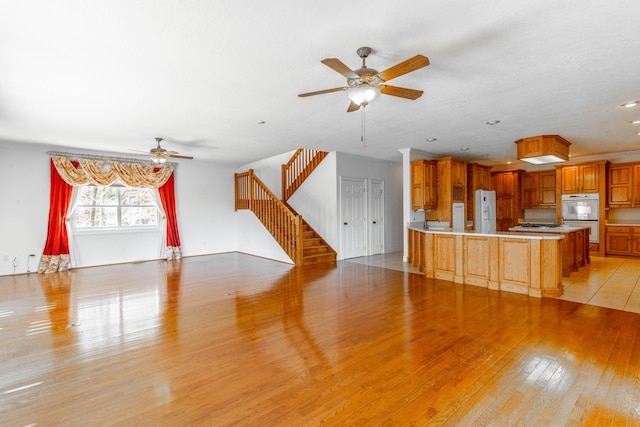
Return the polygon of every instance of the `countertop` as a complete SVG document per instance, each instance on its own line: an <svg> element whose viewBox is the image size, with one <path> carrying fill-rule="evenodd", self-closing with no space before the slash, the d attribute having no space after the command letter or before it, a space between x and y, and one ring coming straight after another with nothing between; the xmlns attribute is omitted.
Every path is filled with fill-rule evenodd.
<svg viewBox="0 0 640 427"><path fill-rule="evenodd" d="M474 231L454 231L450 228L439 227L435 227L425 229L422 223L409 223L407 228L417 231L430 234L446 234L472 236L492 237L507 238L518 238L536 240L559 240L565 237L561 233L555 234L528 234L520 232L508 232L486 233L481 233Z"/></svg>
<svg viewBox="0 0 640 427"><path fill-rule="evenodd" d="M588 229L591 227L587 226L582 227L578 226L560 225L562 226L546 227L533 227L517 226L508 229L511 231L520 232L543 233L562 233L564 234L574 232L579 230Z"/></svg>

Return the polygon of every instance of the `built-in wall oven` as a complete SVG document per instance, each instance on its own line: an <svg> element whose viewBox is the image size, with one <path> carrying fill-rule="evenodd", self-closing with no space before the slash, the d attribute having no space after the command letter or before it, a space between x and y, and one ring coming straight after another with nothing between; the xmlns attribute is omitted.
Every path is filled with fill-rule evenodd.
<svg viewBox="0 0 640 427"><path fill-rule="evenodd" d="M562 195L562 213L563 223L567 225L573 225L582 227L586 226L590 227L590 242L599 243L599 194L569 194L567 195Z"/></svg>

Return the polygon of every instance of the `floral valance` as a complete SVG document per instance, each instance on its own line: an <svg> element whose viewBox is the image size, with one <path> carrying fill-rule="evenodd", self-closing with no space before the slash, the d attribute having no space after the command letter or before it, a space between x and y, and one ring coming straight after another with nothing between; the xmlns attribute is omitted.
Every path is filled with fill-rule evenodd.
<svg viewBox="0 0 640 427"><path fill-rule="evenodd" d="M153 164L143 164L139 163L85 158L74 160L64 156L51 156L52 160L57 171L64 181L70 185L78 185L93 184L107 186L113 183L117 180L128 186L135 187L146 187L157 188L163 186L174 171L174 164L157 165Z"/></svg>

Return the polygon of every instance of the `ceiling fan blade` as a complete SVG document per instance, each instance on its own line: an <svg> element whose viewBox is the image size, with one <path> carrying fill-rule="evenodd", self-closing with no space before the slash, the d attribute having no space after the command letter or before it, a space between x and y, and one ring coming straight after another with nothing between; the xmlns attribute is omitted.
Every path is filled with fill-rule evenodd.
<svg viewBox="0 0 640 427"><path fill-rule="evenodd" d="M148 152L150 151L145 151L133 149L129 149L129 151L140 153L146 154L148 155L153 153Z"/></svg>
<svg viewBox="0 0 640 427"><path fill-rule="evenodd" d="M305 93L297 95L300 97L305 97L317 95L334 92L344 91L348 89L347 87L337 87L339 88L335 88Z"/></svg>
<svg viewBox="0 0 640 427"><path fill-rule="evenodd" d="M187 156L175 154L170 153L169 155L168 153L168 157L173 158L189 159L193 159L193 157L191 156Z"/></svg>
<svg viewBox="0 0 640 427"><path fill-rule="evenodd" d="M429 65L429 59L422 55L417 55L409 59L387 69L377 74L385 81L387 81L405 74L416 70Z"/></svg>
<svg viewBox="0 0 640 427"><path fill-rule="evenodd" d="M355 102L350 102L349 106L347 110L347 112L351 112L356 111L359 109L360 109L360 105L353 103Z"/></svg>
<svg viewBox="0 0 640 427"><path fill-rule="evenodd" d="M352 70L338 59L336 58L327 58L321 61L325 65L331 68L342 75L347 78L359 78L359 76Z"/></svg>
<svg viewBox="0 0 640 427"><path fill-rule="evenodd" d="M380 85L382 95L383 94L404 98L414 100L422 96L423 91L419 90L404 88L395 86L385 85Z"/></svg>

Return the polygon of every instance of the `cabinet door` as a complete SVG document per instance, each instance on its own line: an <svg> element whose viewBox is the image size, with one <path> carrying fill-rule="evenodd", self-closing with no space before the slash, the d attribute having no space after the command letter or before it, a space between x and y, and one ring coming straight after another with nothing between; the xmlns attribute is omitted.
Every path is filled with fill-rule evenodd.
<svg viewBox="0 0 640 427"><path fill-rule="evenodd" d="M539 208L539 173L535 172L527 173L523 174L522 187L522 207L526 209L527 208Z"/></svg>
<svg viewBox="0 0 640 427"><path fill-rule="evenodd" d="M599 168L597 164L593 164L591 165L584 165L580 166L579 171L579 180L580 184L579 188L580 192L585 193L598 193L599 189Z"/></svg>
<svg viewBox="0 0 640 427"><path fill-rule="evenodd" d="M466 164L461 162L453 161L452 164L452 184L455 186L466 186Z"/></svg>
<svg viewBox="0 0 640 427"><path fill-rule="evenodd" d="M640 227L633 227L632 242L631 253L636 256L640 256Z"/></svg>
<svg viewBox="0 0 640 427"><path fill-rule="evenodd" d="M631 227L616 227L608 226L606 229L606 242L605 251L606 253L626 255L631 254L632 248L632 244Z"/></svg>
<svg viewBox="0 0 640 427"><path fill-rule="evenodd" d="M426 162L424 166L424 190L423 197L425 209L435 209L437 200L437 162Z"/></svg>
<svg viewBox="0 0 640 427"><path fill-rule="evenodd" d="M640 164L636 164L638 165L634 165L633 172L633 205L637 207L640 206Z"/></svg>
<svg viewBox="0 0 640 427"><path fill-rule="evenodd" d="M497 212L496 219L502 221L515 221L514 214L515 209L513 205L515 200L512 198L500 198L496 200L496 207Z"/></svg>
<svg viewBox="0 0 640 427"><path fill-rule="evenodd" d="M424 201L423 197L424 189L424 162L420 161L411 161L411 197L412 209L417 210L424 209Z"/></svg>
<svg viewBox="0 0 640 427"><path fill-rule="evenodd" d="M616 207L631 206L632 202L632 175L633 169L631 165L621 165L617 166L611 166L609 170L609 206Z"/></svg>
<svg viewBox="0 0 640 427"><path fill-rule="evenodd" d="M540 206L546 208L556 207L556 174L554 170L549 172L540 172Z"/></svg>
<svg viewBox="0 0 640 427"><path fill-rule="evenodd" d="M493 175L495 177L495 181L496 197L514 197L514 176L512 172L501 172Z"/></svg>
<svg viewBox="0 0 640 427"><path fill-rule="evenodd" d="M578 166L567 166L562 168L562 194L575 194L579 192L578 173Z"/></svg>

